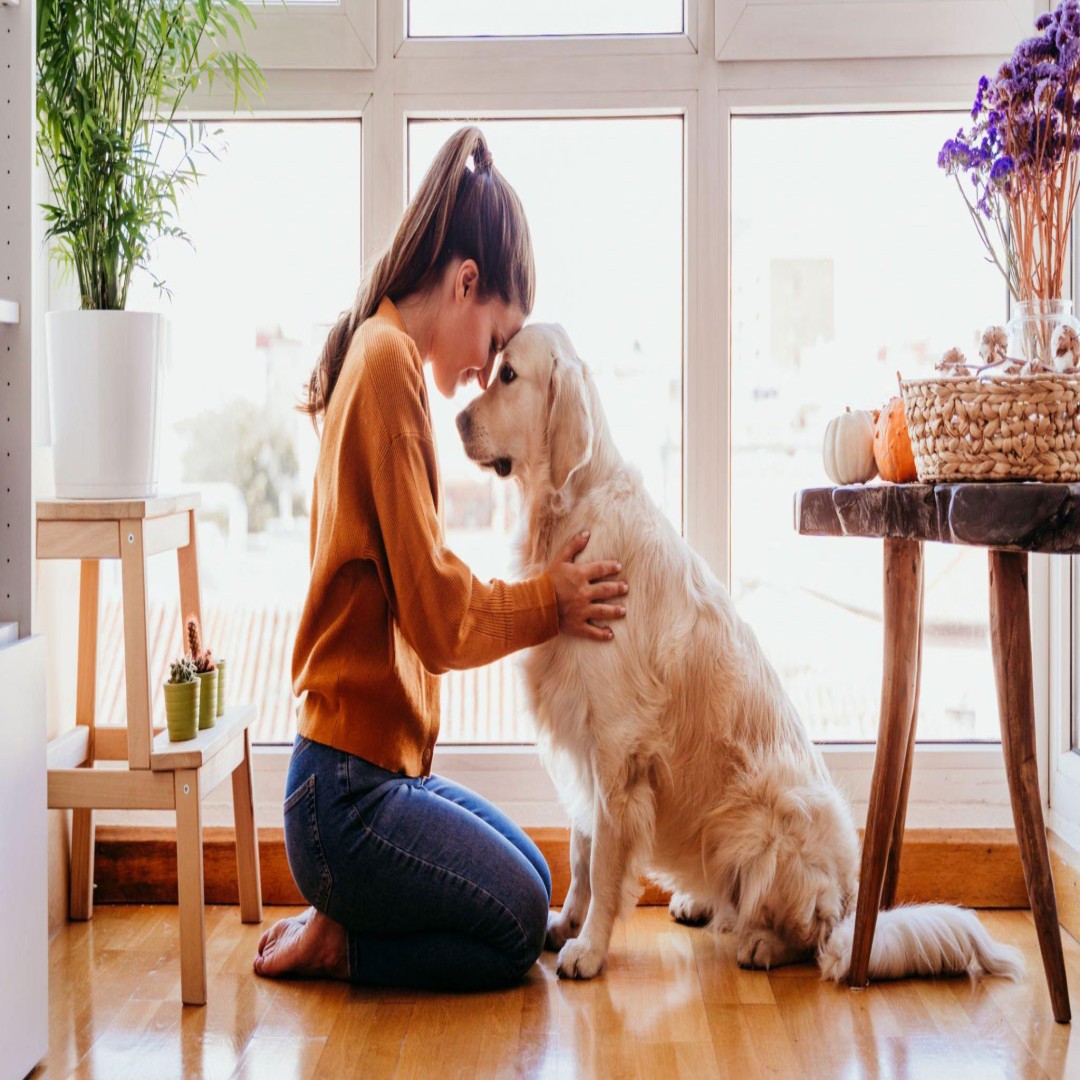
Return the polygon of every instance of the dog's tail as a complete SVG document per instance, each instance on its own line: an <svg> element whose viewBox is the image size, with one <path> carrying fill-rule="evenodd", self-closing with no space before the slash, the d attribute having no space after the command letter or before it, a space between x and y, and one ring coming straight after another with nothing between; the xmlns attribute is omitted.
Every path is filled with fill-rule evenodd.
<svg viewBox="0 0 1080 1080"><path fill-rule="evenodd" d="M892 979L915 975L923 976L982 972L986 974L1004 976L1017 981L1023 977L1024 962L1018 949L995 942L987 932L973 911L942 904L902 906L879 913L869 964L869 976L875 979ZM829 938L820 946L817 956L822 976L840 982L847 977L851 963L854 923L853 913L835 925Z"/></svg>

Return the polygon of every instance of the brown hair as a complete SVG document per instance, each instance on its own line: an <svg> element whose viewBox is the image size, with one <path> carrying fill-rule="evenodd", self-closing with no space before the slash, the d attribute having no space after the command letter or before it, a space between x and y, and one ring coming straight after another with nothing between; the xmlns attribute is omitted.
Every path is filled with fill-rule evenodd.
<svg viewBox="0 0 1080 1080"><path fill-rule="evenodd" d="M442 146L408 206L392 240L360 286L352 309L344 310L329 335L307 385L306 399L297 408L312 418L313 425L328 406L355 329L375 312L384 296L395 302L430 285L453 258L474 259L479 269L479 296L496 295L506 303L517 302L526 316L531 312L536 285L532 244L524 211L516 192L495 168L482 131L473 125L457 130Z"/></svg>

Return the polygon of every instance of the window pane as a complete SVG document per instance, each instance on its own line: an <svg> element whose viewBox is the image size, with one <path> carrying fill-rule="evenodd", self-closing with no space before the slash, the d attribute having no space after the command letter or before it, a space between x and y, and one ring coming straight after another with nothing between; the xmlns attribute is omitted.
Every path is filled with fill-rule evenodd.
<svg viewBox="0 0 1080 1080"><path fill-rule="evenodd" d="M544 3L507 3L503 0L459 0L451 4L443 0L408 0L409 35L413 37L448 37L673 34L683 31L683 5L681 0L550 0Z"/></svg>
<svg viewBox="0 0 1080 1080"><path fill-rule="evenodd" d="M482 123L497 166L518 192L528 216L537 265L537 297L531 321L562 322L596 380L613 437L624 456L642 469L647 488L678 529L682 525L682 125L678 118L635 118L631 119L503 120ZM482 579L512 577L513 533L519 509L516 482L499 478L465 458L453 419L476 392L476 386L449 401L440 395L425 368L445 495L446 544ZM519 684L514 657L485 668L446 674L442 680L442 741L532 741L533 731ZM409 183L412 194L441 144L461 123L417 121L409 125Z"/></svg>
<svg viewBox="0 0 1080 1080"><path fill-rule="evenodd" d="M799 487L828 484L821 459L825 426L844 407L876 409L898 392L896 371L907 377L932 373L934 363L951 344L974 356L983 327L1006 320L1006 288L984 253L954 182L935 166L939 147L964 120L963 114L735 118L732 125L732 591L741 613L752 624L816 740L859 740L876 738L882 661L882 543L871 540L798 537L792 527L792 495ZM987 559L983 550L931 544L925 547L926 590L919 736L926 740L992 740L1000 737L988 631Z"/></svg>
<svg viewBox="0 0 1080 1080"><path fill-rule="evenodd" d="M171 304L141 272L133 277L128 308L166 312L173 330L161 453L161 491L195 487L203 494L197 533L206 643L227 661L230 700L255 703L259 716L251 737L260 742L291 742L296 726L289 671L295 630L308 585L310 496L319 443L308 420L292 408L332 325L353 300L361 272L360 191L361 143L359 122L227 122L208 125L224 133L213 142L219 161L208 155L197 157L200 184L179 199L179 222L196 248L169 237L152 252L151 269L173 292ZM151 678L156 724L164 724L163 683L169 661L181 651L176 556L164 553L149 560ZM102 563L102 640L98 697L99 716L124 722L125 706L120 598L119 563ZM178 142L167 143L160 160L177 156Z"/></svg>

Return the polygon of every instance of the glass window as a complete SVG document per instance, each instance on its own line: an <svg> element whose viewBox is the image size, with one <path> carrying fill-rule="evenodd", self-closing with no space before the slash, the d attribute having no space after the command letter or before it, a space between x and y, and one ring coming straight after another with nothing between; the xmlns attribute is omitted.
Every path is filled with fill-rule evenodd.
<svg viewBox="0 0 1080 1080"><path fill-rule="evenodd" d="M683 31L683 0L548 0L544 3L507 3L503 0L459 0L451 4L443 0L408 0L408 32L411 37L466 37L679 34Z"/></svg>
<svg viewBox="0 0 1080 1080"><path fill-rule="evenodd" d="M293 409L335 318L353 302L361 274L361 139L359 121L301 122L233 121L213 125L215 154L195 158L202 179L179 200L179 222L195 246L167 237L152 251L151 270L172 292L171 303L142 272L133 276L128 308L163 311L169 316L172 337L161 451L161 491L195 487L203 494L197 529L206 644L229 661L229 695L259 708L252 738L261 742L291 742L296 730L290 671L293 640L309 577L309 509L318 442L309 420ZM157 724L164 724L163 696L158 689L181 643L175 555L163 554L149 559L150 672ZM124 719L123 649L109 646L100 650L98 713L103 722ZM119 562L103 563L101 640L119 639L122 632ZM179 156L179 140L166 143L161 155Z"/></svg>
<svg viewBox="0 0 1080 1080"><path fill-rule="evenodd" d="M965 119L961 113L857 116L739 117L732 122L732 569L734 598L782 677L815 740L873 740L877 734L882 660L882 542L799 537L792 528L792 497L797 488L828 483L821 461L826 422L846 407L877 409L898 392L897 377L929 374L944 351L955 344L972 357L984 326L1006 321L1006 289L988 261L953 181L935 166L939 147ZM996 740L999 733L988 625L987 559L983 550L929 544L925 549L926 592L919 734L923 740Z"/></svg>
<svg viewBox="0 0 1080 1080"><path fill-rule="evenodd" d="M483 121L496 166L517 190L528 216L537 265L537 297L530 321L562 322L596 380L613 437L624 456L641 468L648 490L678 529L682 523L682 121L677 118L646 118ZM482 579L513 577L513 535L519 508L516 483L480 469L465 457L453 420L477 391L475 385L448 401L438 392L426 368L445 497L446 544ZM442 678L442 742L531 742L534 732L515 670L514 656L486 668L449 673ZM440 146L461 121L412 121L408 133L410 196Z"/></svg>

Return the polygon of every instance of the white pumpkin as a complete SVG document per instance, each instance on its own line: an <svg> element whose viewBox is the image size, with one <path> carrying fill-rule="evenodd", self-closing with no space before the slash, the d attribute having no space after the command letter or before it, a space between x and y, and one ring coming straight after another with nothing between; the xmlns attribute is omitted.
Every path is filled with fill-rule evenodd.
<svg viewBox="0 0 1080 1080"><path fill-rule="evenodd" d="M826 429L823 452L826 473L835 484L842 485L867 482L875 477L878 472L873 450L874 428L874 414L864 410L852 412L849 408L845 413L831 420Z"/></svg>

